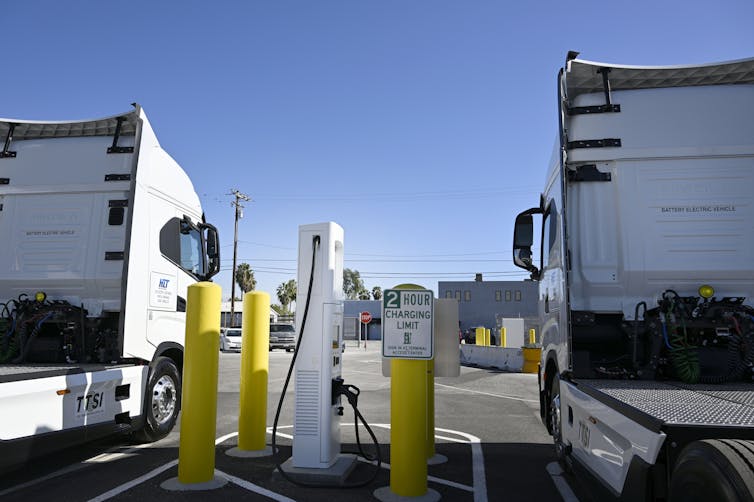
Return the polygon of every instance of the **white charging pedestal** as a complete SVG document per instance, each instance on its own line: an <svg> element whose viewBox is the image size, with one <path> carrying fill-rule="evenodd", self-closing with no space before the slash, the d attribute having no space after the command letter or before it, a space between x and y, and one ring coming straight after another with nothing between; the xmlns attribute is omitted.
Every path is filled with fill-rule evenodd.
<svg viewBox="0 0 754 502"><path fill-rule="evenodd" d="M334 222L299 226L298 268L296 307L296 329L302 338L295 366L295 406L293 456L282 465L286 473L298 480L312 484L342 484L355 465L356 456L340 454L340 414L343 406L340 396L333 400L332 381L341 376L343 329L343 229ZM310 279L312 283L307 316L303 336L301 331ZM312 256L315 261L312 277ZM317 237L320 243L314 244Z"/></svg>

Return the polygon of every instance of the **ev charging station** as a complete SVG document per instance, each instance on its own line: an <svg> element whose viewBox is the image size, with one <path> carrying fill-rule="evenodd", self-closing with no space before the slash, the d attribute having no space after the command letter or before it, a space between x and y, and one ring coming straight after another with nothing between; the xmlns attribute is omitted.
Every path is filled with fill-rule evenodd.
<svg viewBox="0 0 754 502"><path fill-rule="evenodd" d="M355 463L355 456L340 455L340 418L342 414L341 397L333 393L336 380L341 378L343 330L343 266L344 254L343 243L344 233L342 227L332 222L299 226L299 236L296 311L296 327L301 339L295 366L295 415L294 422L293 455L288 464L296 471L318 469L339 471L341 476L347 475ZM306 318L303 334L301 330L305 314Z"/></svg>

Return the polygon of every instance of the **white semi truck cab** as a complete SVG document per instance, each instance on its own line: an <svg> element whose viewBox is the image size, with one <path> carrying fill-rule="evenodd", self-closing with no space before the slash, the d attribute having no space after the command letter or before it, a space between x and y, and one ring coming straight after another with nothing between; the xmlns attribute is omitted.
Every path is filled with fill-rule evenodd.
<svg viewBox="0 0 754 502"><path fill-rule="evenodd" d="M199 199L186 173L160 146L143 110L136 104L132 111L107 118L67 122L49 122L0 119L0 263L0 452L0 465L27 458L31 452L92 437L97 431L128 430L143 441L162 438L173 428L180 405L187 286L197 281L208 280L219 271L219 247L216 229L205 221Z"/></svg>
<svg viewBox="0 0 754 502"><path fill-rule="evenodd" d="M558 138L539 205L517 215L512 258L539 283L539 311L542 352L539 374L541 413L562 463L593 482L602 495L631 500L753 500L754 483L754 59L698 66L636 67L584 61L571 52L558 78ZM541 224L535 232L533 214Z"/></svg>

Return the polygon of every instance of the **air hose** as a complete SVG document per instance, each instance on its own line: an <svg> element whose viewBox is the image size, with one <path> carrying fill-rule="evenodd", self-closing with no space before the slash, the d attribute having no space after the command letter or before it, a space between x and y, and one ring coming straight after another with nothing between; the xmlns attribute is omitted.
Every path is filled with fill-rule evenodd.
<svg viewBox="0 0 754 502"><path fill-rule="evenodd" d="M371 477L364 481L358 483L341 485L312 484L295 480L287 473L283 469L279 458L276 459L276 468L283 478L296 485L308 488L357 488L367 486L375 480L381 469L381 454L379 444L372 430L359 411L357 405L358 396L360 392L355 386L340 384L336 390L338 394L345 395L353 409L357 443L360 455L370 462L377 461L376 467ZM273 454L277 455L276 440L277 427L283 403L304 334L309 309L315 269L315 260L320 241L320 236L313 236L312 262L305 305L299 335L277 407L273 424L272 439L272 446ZM364 454L359 438L358 421L363 423L375 445L376 453L374 457Z"/></svg>
<svg viewBox="0 0 754 502"><path fill-rule="evenodd" d="M12 360L12 363L18 363L25 362L30 351L34 341L39 333L43 324L55 314L55 312L47 312L30 319L27 324L30 325L36 322L30 334L25 339L21 336L21 346L20 353L16 358Z"/></svg>
<svg viewBox="0 0 754 502"><path fill-rule="evenodd" d="M726 373L719 375L702 375L699 357L699 347L693 343L689 341L685 319L689 314L683 301L675 291L669 290L663 294L663 299L667 307L665 312L660 312L660 318L663 334L670 358L677 377L685 383L721 384L742 379L746 370L754 365L754 328L747 330L743 328L736 316L740 316L743 322L752 326L748 321L746 307L731 307L733 311L725 315L732 324L733 329L727 343L728 352ZM680 326L675 320L680 318Z"/></svg>
<svg viewBox="0 0 754 502"><path fill-rule="evenodd" d="M698 352L698 348L689 342L684 318L685 312L678 312L681 322L680 330L676 323L676 310L686 310L676 304L675 300L680 298L676 292L670 290L663 293L663 299L669 302L668 312L660 314L664 338L669 350L670 358L676 373L679 379L686 383L697 383L700 378L700 369ZM671 331L669 339L666 329L666 323ZM667 293L672 293L675 297L667 298Z"/></svg>
<svg viewBox="0 0 754 502"><path fill-rule="evenodd" d="M685 324L682 320L682 330L675 325L670 340L670 357L677 375L684 383L697 383L700 378L700 369L698 351L697 347L689 344Z"/></svg>

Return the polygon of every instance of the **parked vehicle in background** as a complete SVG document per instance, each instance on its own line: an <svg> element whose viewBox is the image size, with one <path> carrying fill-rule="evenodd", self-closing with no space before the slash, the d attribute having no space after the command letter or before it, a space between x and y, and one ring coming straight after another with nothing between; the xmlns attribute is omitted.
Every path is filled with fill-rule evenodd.
<svg viewBox="0 0 754 502"><path fill-rule="evenodd" d="M130 432L138 441L156 441L171 432L180 409L187 289L197 281L207 281L220 270L219 246L216 229L205 221L199 198L187 174L161 147L142 109L136 104L133 110L119 115L91 120L59 122L0 119L0 136L3 142L0 162L0 320L0 468L55 449L115 432Z"/></svg>
<svg viewBox="0 0 754 502"><path fill-rule="evenodd" d="M220 333L220 349L222 352L229 351L240 351L242 347L242 328L221 328Z"/></svg>
<svg viewBox="0 0 754 502"><path fill-rule="evenodd" d="M698 66L638 67L580 61L571 54L558 79L559 111L552 119L561 125L546 184L537 207L521 212L516 219L512 258L538 282L542 349L539 373L541 417L553 437L558 458L583 480L594 480L603 494L598 500L754 500L754 228L754 59ZM535 228L532 215L541 215L541 224Z"/></svg>
<svg viewBox="0 0 754 502"><path fill-rule="evenodd" d="M471 328L467 328L463 333L463 339L466 344L476 344L476 329L477 328L473 327Z"/></svg>
<svg viewBox="0 0 754 502"><path fill-rule="evenodd" d="M296 334L294 325L286 323L270 323L269 351L277 348L280 349L284 349L288 352L292 352L295 348L296 342Z"/></svg>

